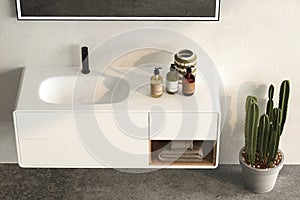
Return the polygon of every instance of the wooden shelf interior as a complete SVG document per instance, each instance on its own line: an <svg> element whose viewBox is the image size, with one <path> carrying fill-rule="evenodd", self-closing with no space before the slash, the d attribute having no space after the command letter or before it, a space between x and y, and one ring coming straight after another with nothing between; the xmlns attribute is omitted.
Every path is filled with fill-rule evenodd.
<svg viewBox="0 0 300 200"><path fill-rule="evenodd" d="M150 140L150 150L151 154L149 157L150 159L149 164L152 165L167 165L165 164L172 165L184 165L211 166L215 166L216 164L216 154L217 142L213 140L204 140L206 141L198 140L194 140L193 142L193 146L197 146L201 148L202 148L204 157L203 156L202 160L190 162L181 162L176 161L172 162L168 162L162 161L159 159L159 155L163 150L167 149L171 149L171 140Z"/></svg>

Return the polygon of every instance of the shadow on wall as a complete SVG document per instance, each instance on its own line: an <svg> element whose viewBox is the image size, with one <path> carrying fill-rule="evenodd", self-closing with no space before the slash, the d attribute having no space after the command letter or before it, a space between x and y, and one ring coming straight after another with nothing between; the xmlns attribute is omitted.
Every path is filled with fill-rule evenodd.
<svg viewBox="0 0 300 200"><path fill-rule="evenodd" d="M232 109L230 109L232 105L232 100L230 96L225 96L226 108L226 113L224 126L222 130L221 138L220 153L220 162L223 163L230 164L234 163L238 163L238 155L240 148L242 148L244 144L244 128L245 106L245 100L248 95L252 95L257 97L261 111L265 110L265 106L266 102L265 98L267 90L267 85L257 85L253 82L248 81L242 84L238 90L236 106L236 113L234 119L233 116Z"/></svg>
<svg viewBox="0 0 300 200"><path fill-rule="evenodd" d="M11 0L9 1L10 7L10 16L14 18L18 17L17 16L17 12L16 9L17 11L16 4L16 0Z"/></svg>
<svg viewBox="0 0 300 200"><path fill-rule="evenodd" d="M137 67L144 64L151 63L165 64L166 65L169 67L169 66L173 61L173 57L174 55L170 52L162 50L156 52L154 52L143 56L133 64L135 65L133 66Z"/></svg>
<svg viewBox="0 0 300 200"><path fill-rule="evenodd" d="M107 71L111 71L120 76L126 77L126 79L131 80L131 87L134 91L143 95L150 96L150 93L147 88L141 86L145 86L145 84L149 85L149 81L151 76L153 75L153 71L154 67L160 66L162 65L167 67L163 67L164 73L168 72L170 64L173 62L173 54L170 52L162 50L158 51L150 48L145 50L143 49L135 50L121 56L115 59L110 66L105 73L110 74ZM131 68L130 70L126 69L124 70L121 68L125 66Z"/></svg>
<svg viewBox="0 0 300 200"><path fill-rule="evenodd" d="M18 69L1 74L0 75L0 121L12 121L12 113L15 107L15 105L18 89L20 78L22 72L22 68L21 68L19 69Z"/></svg>

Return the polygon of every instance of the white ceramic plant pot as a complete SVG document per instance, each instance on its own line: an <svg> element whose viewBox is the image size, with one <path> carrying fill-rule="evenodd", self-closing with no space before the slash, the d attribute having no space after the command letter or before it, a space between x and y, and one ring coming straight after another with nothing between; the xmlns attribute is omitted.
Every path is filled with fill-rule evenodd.
<svg viewBox="0 0 300 200"><path fill-rule="evenodd" d="M242 172L244 183L245 188L255 193L263 193L271 191L274 187L280 170L282 169L284 161L284 156L282 151L280 151L282 156L282 160L281 160L280 164L273 168L265 169L257 169L250 166L246 163L243 161L242 154L244 148L242 148L239 154L239 160L240 164L242 167Z"/></svg>

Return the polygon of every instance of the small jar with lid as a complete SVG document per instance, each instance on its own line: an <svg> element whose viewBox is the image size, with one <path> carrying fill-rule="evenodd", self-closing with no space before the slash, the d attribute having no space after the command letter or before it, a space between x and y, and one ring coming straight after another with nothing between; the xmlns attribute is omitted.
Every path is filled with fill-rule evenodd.
<svg viewBox="0 0 300 200"><path fill-rule="evenodd" d="M195 76L196 74L196 66L195 68L197 61L197 55L192 51L188 49L184 49L175 54L174 58L174 62L176 65L176 70L179 72L180 76L180 80L182 79L182 75L183 77L187 72L187 68L189 68L190 66L193 75Z"/></svg>

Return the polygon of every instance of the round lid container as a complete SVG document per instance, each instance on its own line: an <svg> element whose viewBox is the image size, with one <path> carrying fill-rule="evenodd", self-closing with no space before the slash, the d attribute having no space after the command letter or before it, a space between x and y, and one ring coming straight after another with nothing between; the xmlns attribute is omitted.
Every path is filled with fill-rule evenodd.
<svg viewBox="0 0 300 200"><path fill-rule="evenodd" d="M175 64L179 65L183 67L191 66L191 65L195 66L197 61L197 57L195 53L193 51L186 49L182 49L184 50L181 50L177 53L176 53L174 57L175 61Z"/></svg>

